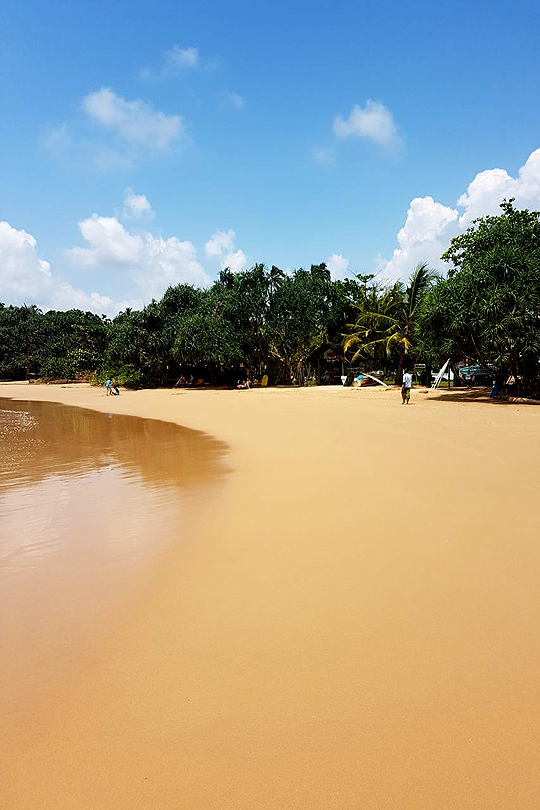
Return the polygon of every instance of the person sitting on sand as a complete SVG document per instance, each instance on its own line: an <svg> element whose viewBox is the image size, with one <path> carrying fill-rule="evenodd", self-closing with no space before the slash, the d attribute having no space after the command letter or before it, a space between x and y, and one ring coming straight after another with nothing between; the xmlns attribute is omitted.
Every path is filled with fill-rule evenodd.
<svg viewBox="0 0 540 810"><path fill-rule="evenodd" d="M112 393L115 395L119 395L120 393L118 383L117 384L116 382L112 384Z"/></svg>
<svg viewBox="0 0 540 810"><path fill-rule="evenodd" d="M405 372L403 375L403 382L401 390L402 400L402 404L409 404L410 398L410 391L412 387L412 374L409 372Z"/></svg>
<svg viewBox="0 0 540 810"><path fill-rule="evenodd" d="M106 394L108 397L111 393L111 382L110 378L108 378L105 383L106 393Z"/></svg>

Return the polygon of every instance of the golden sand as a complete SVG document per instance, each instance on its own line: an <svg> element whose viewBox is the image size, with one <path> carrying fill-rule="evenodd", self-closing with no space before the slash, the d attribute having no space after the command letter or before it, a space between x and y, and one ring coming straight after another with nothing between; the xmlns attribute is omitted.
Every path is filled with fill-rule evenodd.
<svg viewBox="0 0 540 810"><path fill-rule="evenodd" d="M72 666L48 699L37 700L32 713L11 724L3 745L0 806L9 810L346 810L532 810L540 800L539 731L540 511L537 504L540 409L489 402L464 402L453 394L425 395L414 390L410 406L401 406L398 390L324 388L320 389L231 391L142 391L109 400L102 391L83 387L1 386L0 395L52 401L170 421L210 433L229 444L231 475L215 496L191 518L189 554L180 543L134 593L131 607L112 636L104 632L100 652L91 668Z"/></svg>

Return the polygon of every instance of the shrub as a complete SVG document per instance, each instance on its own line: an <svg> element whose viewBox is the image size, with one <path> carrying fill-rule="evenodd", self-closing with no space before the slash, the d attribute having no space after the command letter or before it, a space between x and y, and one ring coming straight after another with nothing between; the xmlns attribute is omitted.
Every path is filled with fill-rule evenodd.
<svg viewBox="0 0 540 810"><path fill-rule="evenodd" d="M122 386L129 388L137 389L144 386L144 377L143 373L130 363L121 367L117 371L107 367L102 367L94 372L90 379L90 384L96 386L102 386L108 378Z"/></svg>

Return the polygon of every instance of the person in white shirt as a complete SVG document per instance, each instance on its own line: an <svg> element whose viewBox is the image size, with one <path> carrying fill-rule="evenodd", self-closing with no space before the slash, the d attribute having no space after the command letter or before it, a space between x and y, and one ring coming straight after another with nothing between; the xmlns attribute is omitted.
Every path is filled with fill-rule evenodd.
<svg viewBox="0 0 540 810"><path fill-rule="evenodd" d="M402 404L408 404L410 400L410 391L412 387L412 374L409 372L405 372L403 375L403 381L401 390L402 400Z"/></svg>

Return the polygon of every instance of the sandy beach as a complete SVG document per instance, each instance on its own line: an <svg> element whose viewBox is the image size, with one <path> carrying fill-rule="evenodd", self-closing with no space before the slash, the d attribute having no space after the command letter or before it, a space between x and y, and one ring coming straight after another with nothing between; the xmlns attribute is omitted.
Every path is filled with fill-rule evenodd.
<svg viewBox="0 0 540 810"><path fill-rule="evenodd" d="M8 810L332 810L532 810L540 797L539 732L540 511L537 503L540 457L538 450L539 407L464 400L458 392L424 393L414 389L410 406L401 406L399 390L323 388L229 391L167 390L128 392L112 399L87 386L1 385L0 396L51 402L171 422L206 433L227 444L227 479L216 494L189 520L190 546L171 549L164 565L152 567L114 633L105 633L95 660L65 672L53 693L7 729L1 765L2 807Z"/></svg>

